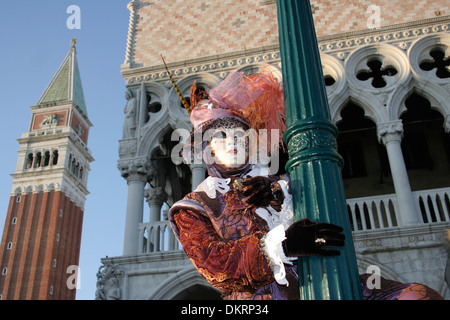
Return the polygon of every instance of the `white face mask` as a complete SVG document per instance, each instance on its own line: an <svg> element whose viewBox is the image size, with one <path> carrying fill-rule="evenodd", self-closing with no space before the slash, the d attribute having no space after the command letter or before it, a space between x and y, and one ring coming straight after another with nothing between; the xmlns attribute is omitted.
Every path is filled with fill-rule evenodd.
<svg viewBox="0 0 450 320"><path fill-rule="evenodd" d="M243 129L238 127L232 128L226 128L221 127L214 129L210 145L211 150L214 155L215 162L231 169L238 169L247 163L248 159L248 146L246 133Z"/></svg>

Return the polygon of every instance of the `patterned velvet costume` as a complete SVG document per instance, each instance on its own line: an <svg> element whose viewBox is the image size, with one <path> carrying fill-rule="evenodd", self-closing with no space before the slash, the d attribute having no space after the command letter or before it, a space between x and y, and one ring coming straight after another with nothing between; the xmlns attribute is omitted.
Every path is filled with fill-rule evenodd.
<svg viewBox="0 0 450 320"><path fill-rule="evenodd" d="M239 191L232 187L225 195L217 191L215 200L211 198L203 191L189 193L183 200L176 203L170 210L170 216L172 227L188 256L205 279L215 287L221 290L225 299L298 299L298 291L296 273L292 266L286 268L288 281L293 284L289 286L278 285L274 278L272 267L270 261L261 245L261 239L269 230L266 222L255 213L255 207L247 204L243 201ZM234 178L229 184L233 186Z"/></svg>
<svg viewBox="0 0 450 320"><path fill-rule="evenodd" d="M175 234L190 259L201 275L212 285L221 290L223 299L232 300L299 300L298 278L296 271L296 264L290 265L285 265L288 286L279 284L275 281L273 267L265 251L262 239L269 230L267 223L255 212L256 208L244 202L239 189L234 187L236 178L231 178L230 184L231 188L226 193L216 192L215 198L211 198L205 191L195 191L188 194L183 199L174 204L169 212L169 218ZM360 278L364 300L439 300L443 299L437 292L421 284L411 283L406 284L381 278L381 289L369 289L366 285L369 275L363 274ZM280 179L272 176L274 180Z"/></svg>

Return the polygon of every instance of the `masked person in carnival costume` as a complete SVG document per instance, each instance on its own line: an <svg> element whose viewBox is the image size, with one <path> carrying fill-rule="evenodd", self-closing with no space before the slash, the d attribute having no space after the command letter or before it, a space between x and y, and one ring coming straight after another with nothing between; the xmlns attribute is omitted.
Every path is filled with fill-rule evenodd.
<svg viewBox="0 0 450 320"><path fill-rule="evenodd" d="M295 223L288 175L277 176L275 170L267 165L269 157L271 166L277 163L279 149L283 148L282 135L286 128L283 92L282 86L269 70L265 69L260 73L244 76L242 72L233 71L218 85L208 92L197 92L195 82L191 89L191 122L194 128L189 141L185 145L183 155L189 164L193 158L201 156L206 164L209 176L193 191L172 206L169 212L169 218L175 235L190 259L201 275L212 285L222 291L222 298L230 300L250 300L254 299L293 300L299 299L299 292L296 260L300 257L316 255L333 256L340 254L338 248L344 245L345 239L340 226L303 219ZM400 299L405 290L409 289L409 299L441 297L432 290L419 284L421 292L418 296L410 284L406 285L391 281L383 282L383 290L368 290L364 283L368 276L363 274L361 281L365 299Z"/></svg>

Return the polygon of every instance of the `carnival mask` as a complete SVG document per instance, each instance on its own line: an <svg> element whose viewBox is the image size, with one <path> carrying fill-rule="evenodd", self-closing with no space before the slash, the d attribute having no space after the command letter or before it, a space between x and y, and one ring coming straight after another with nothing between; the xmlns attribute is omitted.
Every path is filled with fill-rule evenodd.
<svg viewBox="0 0 450 320"><path fill-rule="evenodd" d="M221 128L213 129L214 131L210 144L212 155L216 163L229 168L236 169L241 167L247 163L248 159L248 145L245 131L240 127L228 129L226 128Z"/></svg>

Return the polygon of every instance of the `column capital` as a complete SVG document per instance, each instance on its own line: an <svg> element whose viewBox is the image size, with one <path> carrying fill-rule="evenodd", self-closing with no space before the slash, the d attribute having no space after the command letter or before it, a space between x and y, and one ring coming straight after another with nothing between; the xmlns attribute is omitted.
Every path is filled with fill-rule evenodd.
<svg viewBox="0 0 450 320"><path fill-rule="evenodd" d="M385 145L390 142L395 141L401 142L403 137L403 124L401 120L394 120L396 121L391 121L383 123L377 124L377 134L379 141Z"/></svg>
<svg viewBox="0 0 450 320"><path fill-rule="evenodd" d="M156 203L154 204L162 205L167 199L167 194L163 187L151 187L147 189L145 189L145 191L144 196L147 200L149 204Z"/></svg>
<svg viewBox="0 0 450 320"><path fill-rule="evenodd" d="M153 171L146 158L144 159L135 159L124 162L119 161L118 168L121 172L121 176L125 178L128 182L133 181L137 181L146 182L153 176Z"/></svg>

